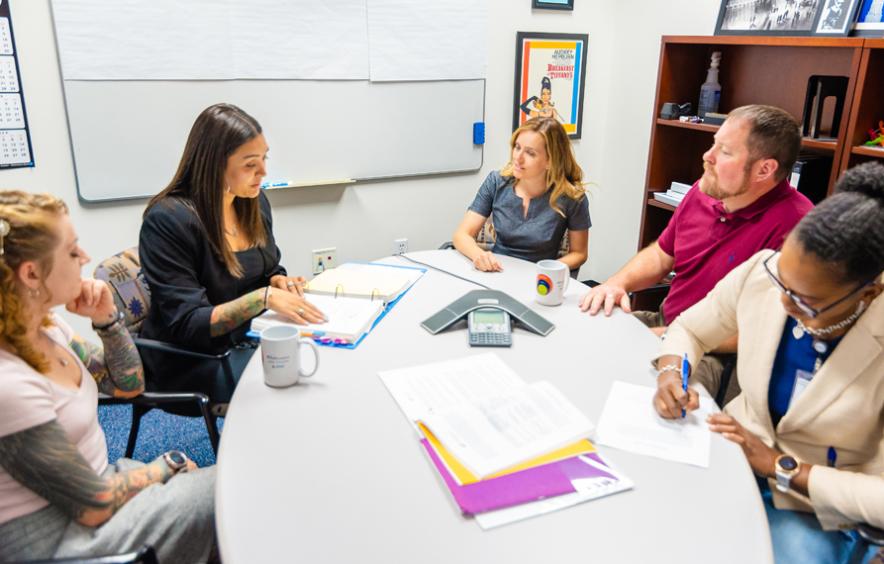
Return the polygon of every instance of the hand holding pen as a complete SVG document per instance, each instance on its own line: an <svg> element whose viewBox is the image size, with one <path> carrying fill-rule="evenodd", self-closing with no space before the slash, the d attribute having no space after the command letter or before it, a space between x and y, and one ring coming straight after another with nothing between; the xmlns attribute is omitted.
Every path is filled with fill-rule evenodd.
<svg viewBox="0 0 884 564"><path fill-rule="evenodd" d="M660 416L667 419L675 419L683 417L689 412L699 408L699 397L698 392L686 385L690 372L690 365L687 359L674 355L670 355L659 358L656 365L659 372L657 382L658 388L654 398L654 407Z"/></svg>

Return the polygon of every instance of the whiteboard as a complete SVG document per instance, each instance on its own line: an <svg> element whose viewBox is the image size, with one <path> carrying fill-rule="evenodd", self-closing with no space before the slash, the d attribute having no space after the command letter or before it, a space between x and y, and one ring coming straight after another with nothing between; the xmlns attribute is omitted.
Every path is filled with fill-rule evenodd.
<svg viewBox="0 0 884 564"><path fill-rule="evenodd" d="M217 102L233 103L255 117L261 124L270 148L266 181L316 185L348 179L363 180L478 170L482 164L482 145L473 145L473 124L484 120L485 80L398 82L281 80L181 81L92 81L64 80L63 85L79 198L88 202L150 197L165 187L173 177L192 123L201 110Z"/></svg>

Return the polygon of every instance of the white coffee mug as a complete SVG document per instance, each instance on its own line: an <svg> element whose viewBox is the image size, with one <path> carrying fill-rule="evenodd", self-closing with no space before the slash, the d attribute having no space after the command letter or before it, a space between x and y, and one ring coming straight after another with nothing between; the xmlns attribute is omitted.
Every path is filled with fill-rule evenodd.
<svg viewBox="0 0 884 564"><path fill-rule="evenodd" d="M300 377L309 377L316 373L319 363L318 349L310 339L301 339L298 327L287 325L280 325L264 329L261 333L261 350L265 384L274 387L287 387L298 383ZM308 374L301 367L300 349L304 344L312 348L315 360L313 368Z"/></svg>
<svg viewBox="0 0 884 564"><path fill-rule="evenodd" d="M564 300L564 293L567 288L570 278L570 271L567 265L557 260L542 260L537 263L537 272L535 285L536 293L535 299L540 304L548 306L556 306L562 304Z"/></svg>

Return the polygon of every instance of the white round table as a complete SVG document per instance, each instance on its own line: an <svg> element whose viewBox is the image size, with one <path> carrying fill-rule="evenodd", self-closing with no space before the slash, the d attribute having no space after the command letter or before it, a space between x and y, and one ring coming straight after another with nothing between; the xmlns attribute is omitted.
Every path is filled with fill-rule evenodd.
<svg viewBox="0 0 884 564"><path fill-rule="evenodd" d="M739 447L713 434L709 468L700 468L600 447L601 452L635 483L635 489L485 532L460 512L425 455L415 433L376 374L380 371L457 358L488 350L469 348L465 329L459 328L431 336L419 323L476 286L430 269L355 350L320 347L321 363L317 376L285 390L264 386L259 352L254 355L234 394L221 436L216 497L217 532L225 564L276 562L335 563L592 562L711 562L758 563L773 562L767 520L753 475ZM650 362L660 341L635 318L618 311L608 318L580 313L577 304L587 288L572 280L563 306L545 307L533 303L534 264L502 256L503 273L480 273L455 250L408 253L412 257L506 292L556 324L555 330L545 338L516 327L511 348L493 350L526 381L550 380L596 424L613 381L620 380L654 386ZM390 257L380 262L414 267L402 258Z"/></svg>

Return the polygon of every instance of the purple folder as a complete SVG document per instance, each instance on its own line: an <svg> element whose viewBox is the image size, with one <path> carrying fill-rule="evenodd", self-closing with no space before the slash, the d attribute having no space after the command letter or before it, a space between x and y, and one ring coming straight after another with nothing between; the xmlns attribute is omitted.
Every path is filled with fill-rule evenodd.
<svg viewBox="0 0 884 564"><path fill-rule="evenodd" d="M602 477L617 481L614 475L600 470L574 457L527 469L518 472L465 485L459 485L450 474L442 461L426 439L421 439L422 444L463 512L467 514L481 513L574 492L571 479ZM608 466L596 453L584 454L603 466Z"/></svg>

